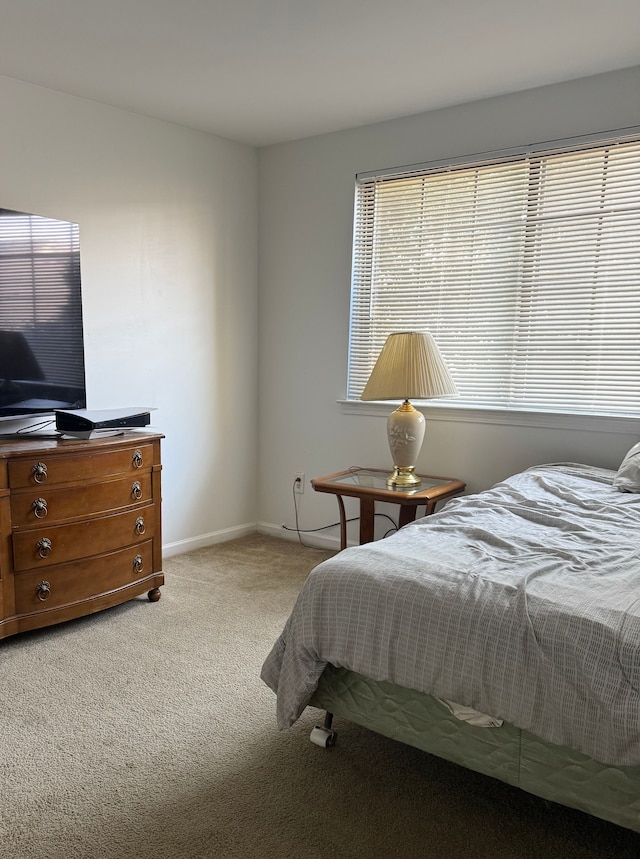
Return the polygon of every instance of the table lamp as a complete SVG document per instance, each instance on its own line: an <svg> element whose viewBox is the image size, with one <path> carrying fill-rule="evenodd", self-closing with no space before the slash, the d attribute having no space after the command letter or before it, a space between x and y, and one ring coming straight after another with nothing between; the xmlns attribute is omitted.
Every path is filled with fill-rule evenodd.
<svg viewBox="0 0 640 859"><path fill-rule="evenodd" d="M415 465L423 442L425 431L425 416L409 402L409 398L419 400L454 395L458 392L431 334L412 331L389 334L361 396L361 400L403 400L401 406L389 415L387 423L388 440L394 467L393 473L387 478L387 485L391 488L416 488L422 480L415 473Z"/></svg>

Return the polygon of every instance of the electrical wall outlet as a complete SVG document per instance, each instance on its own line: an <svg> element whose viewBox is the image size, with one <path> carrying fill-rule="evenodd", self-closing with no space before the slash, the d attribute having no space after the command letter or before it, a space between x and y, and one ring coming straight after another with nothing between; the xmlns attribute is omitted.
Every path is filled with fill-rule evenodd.
<svg viewBox="0 0 640 859"><path fill-rule="evenodd" d="M299 494L303 494L305 490L305 474L301 472L298 472L293 474L294 486L294 492Z"/></svg>

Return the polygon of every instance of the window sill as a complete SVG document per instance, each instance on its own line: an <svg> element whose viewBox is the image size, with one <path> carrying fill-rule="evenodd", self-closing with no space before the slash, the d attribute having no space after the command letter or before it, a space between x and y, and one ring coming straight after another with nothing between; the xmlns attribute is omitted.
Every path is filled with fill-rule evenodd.
<svg viewBox="0 0 640 859"><path fill-rule="evenodd" d="M610 432L640 435L640 416L636 417L629 415L604 415L594 414L493 408L477 406L429 403L414 401L413 405L425 414L426 419L459 422L481 423L600 432ZM338 400L344 414L387 417L400 403L391 401L372 401Z"/></svg>

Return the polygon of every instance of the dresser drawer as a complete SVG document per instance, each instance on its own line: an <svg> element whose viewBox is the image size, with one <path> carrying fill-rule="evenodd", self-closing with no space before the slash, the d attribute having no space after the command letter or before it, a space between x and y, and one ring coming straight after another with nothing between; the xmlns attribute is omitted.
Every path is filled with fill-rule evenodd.
<svg viewBox="0 0 640 859"><path fill-rule="evenodd" d="M81 487L56 488L44 486L28 491L13 492L11 496L11 518L13 528L36 527L40 528L77 518L85 518L103 513L116 512L132 505L146 505L153 501L151 473L147 471L122 478L110 480L100 483L91 483Z"/></svg>
<svg viewBox="0 0 640 859"><path fill-rule="evenodd" d="M153 504L125 512L70 524L49 526L13 532L14 570L20 571L45 567L95 555L143 542L155 536L155 522L157 511Z"/></svg>
<svg viewBox="0 0 640 859"><path fill-rule="evenodd" d="M91 453L84 457L43 452L36 456L10 460L8 464L9 485L11 489L59 484L64 483L94 481L122 474L132 474L153 466L153 444L142 444L104 452Z"/></svg>
<svg viewBox="0 0 640 859"><path fill-rule="evenodd" d="M77 602L124 587L152 574L152 541L146 541L137 546L66 564L50 566L46 571L29 571L15 576L16 614L24 614L49 610Z"/></svg>

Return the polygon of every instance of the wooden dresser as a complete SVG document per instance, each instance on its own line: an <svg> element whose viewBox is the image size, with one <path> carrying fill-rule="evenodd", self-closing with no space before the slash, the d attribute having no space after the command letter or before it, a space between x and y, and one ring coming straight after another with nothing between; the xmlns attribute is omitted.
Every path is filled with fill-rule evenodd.
<svg viewBox="0 0 640 859"><path fill-rule="evenodd" d="M128 432L118 435L86 440L0 441L0 638L75 618L110 607L147 592L150 601L157 601L163 583L161 541L161 481L160 434Z"/></svg>

